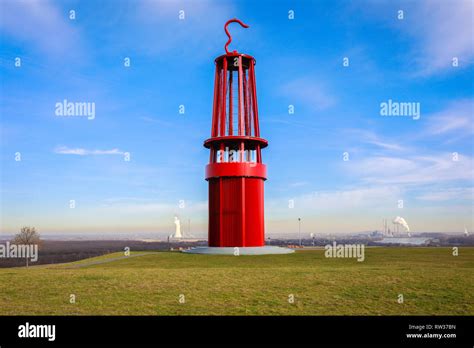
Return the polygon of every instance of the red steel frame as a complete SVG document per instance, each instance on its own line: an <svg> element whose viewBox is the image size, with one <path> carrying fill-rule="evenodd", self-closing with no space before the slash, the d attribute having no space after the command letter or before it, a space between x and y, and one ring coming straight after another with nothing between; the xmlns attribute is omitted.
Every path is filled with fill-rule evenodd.
<svg viewBox="0 0 474 348"><path fill-rule="evenodd" d="M261 150L267 146L268 142L260 137L255 75L255 59L249 55L241 54L236 51L229 52L227 48L232 39L227 29L228 24L236 22L245 27L249 27L237 19L232 19L226 23L224 29L229 38L225 46L226 54L215 59L216 68L214 84L214 98L211 137L204 142L204 146L210 150L210 158L205 177L209 184L209 246L220 247L247 247L264 245L264 182L266 178L266 166L262 163ZM235 117L237 118L237 129L233 129ZM237 101L237 110L233 109Z"/></svg>

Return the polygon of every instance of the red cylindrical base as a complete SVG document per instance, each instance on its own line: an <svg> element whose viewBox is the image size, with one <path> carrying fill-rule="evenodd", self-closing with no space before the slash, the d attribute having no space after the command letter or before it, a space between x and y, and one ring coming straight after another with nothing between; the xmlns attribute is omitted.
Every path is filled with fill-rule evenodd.
<svg viewBox="0 0 474 348"><path fill-rule="evenodd" d="M264 179L260 178L246 177L218 177L208 179L209 183L209 246L218 247L243 247L264 246Z"/></svg>

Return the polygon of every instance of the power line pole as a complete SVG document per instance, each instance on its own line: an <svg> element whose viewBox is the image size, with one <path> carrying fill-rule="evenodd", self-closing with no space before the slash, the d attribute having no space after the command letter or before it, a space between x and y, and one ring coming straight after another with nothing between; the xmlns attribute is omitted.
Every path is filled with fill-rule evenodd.
<svg viewBox="0 0 474 348"><path fill-rule="evenodd" d="M299 216L298 220L299 226L299 245L301 248L302 244L301 229L301 219Z"/></svg>

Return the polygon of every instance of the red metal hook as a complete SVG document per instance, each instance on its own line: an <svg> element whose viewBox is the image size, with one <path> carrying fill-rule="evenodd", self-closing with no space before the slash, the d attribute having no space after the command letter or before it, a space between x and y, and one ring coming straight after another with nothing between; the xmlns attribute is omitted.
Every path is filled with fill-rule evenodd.
<svg viewBox="0 0 474 348"><path fill-rule="evenodd" d="M231 43L232 39L232 38L227 28L227 27L230 23L235 22L239 23L242 27L247 28L249 28L249 26L245 24L238 19L234 18L226 22L225 27L224 25L225 32L229 38L226 44L225 43L225 48L226 54L230 54L227 47ZM235 50L231 53L237 53L237 51Z"/></svg>

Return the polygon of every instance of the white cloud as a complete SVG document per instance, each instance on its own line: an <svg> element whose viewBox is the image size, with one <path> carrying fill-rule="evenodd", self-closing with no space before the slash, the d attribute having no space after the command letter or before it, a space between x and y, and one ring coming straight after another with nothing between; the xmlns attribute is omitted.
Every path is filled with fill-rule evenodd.
<svg viewBox="0 0 474 348"><path fill-rule="evenodd" d="M123 155L126 153L116 148L108 150L90 150L82 148L69 148L65 146L58 146L54 151L55 153L60 154L77 155L81 156L92 155Z"/></svg>
<svg viewBox="0 0 474 348"><path fill-rule="evenodd" d="M288 184L288 186L293 188L298 187L304 186L308 185L308 182L304 181L300 181L296 182L293 182Z"/></svg>
<svg viewBox="0 0 474 348"><path fill-rule="evenodd" d="M427 134L436 135L455 132L457 135L461 134L468 135L474 133L474 100L470 99L471 100L461 100L453 102L449 107L435 114L429 115L428 120L430 124L427 129Z"/></svg>
<svg viewBox="0 0 474 348"><path fill-rule="evenodd" d="M298 211L326 212L331 211L335 213L344 211L344 209L364 210L370 207L380 207L382 202L389 202L392 206L400 196L402 190L397 187L386 185L382 185L374 187L346 188L339 190L316 191L291 198L294 204L294 209L289 209L288 200L282 198L269 200L266 204L266 210L276 217L280 217Z"/></svg>
<svg viewBox="0 0 474 348"><path fill-rule="evenodd" d="M360 209L362 208L380 204L380 202L395 202L395 199L399 197L401 191L399 188L387 186L379 186L377 187L365 187L341 190L339 191L329 191L317 192L308 195L302 196L300 200L306 205L319 209L336 209L339 211L345 208L355 208Z"/></svg>
<svg viewBox="0 0 474 348"><path fill-rule="evenodd" d="M324 86L320 82L315 79L305 77L303 78L296 79L285 84L280 88L280 94L288 98L289 101L297 107L297 104L302 103L304 106L314 110L321 110L326 109L332 106L336 103L336 98L328 92Z"/></svg>
<svg viewBox="0 0 474 348"><path fill-rule="evenodd" d="M399 151L403 151L408 150L408 148L397 143L393 142L388 142L384 140L381 140L379 136L375 132L362 129L345 129L344 131L346 135L354 138L354 141L374 145L382 149L388 150Z"/></svg>
<svg viewBox="0 0 474 348"><path fill-rule="evenodd" d="M454 161L452 153L440 153L436 155L422 156L413 155L404 158L384 156L376 156L368 157L359 161L353 159L349 165L344 167L359 178L362 182L380 184L413 184L420 185L434 183L447 182L460 180L473 181L473 161L472 157L459 154L458 161Z"/></svg>
<svg viewBox="0 0 474 348"><path fill-rule="evenodd" d="M145 116L140 117L140 119L147 123L152 123L161 125L166 126L172 126L173 124L173 123L165 121L162 120L157 118Z"/></svg>
<svg viewBox="0 0 474 348"><path fill-rule="evenodd" d="M373 20L381 20L385 25L404 34L402 40L406 42L406 37L410 38L409 47L406 52L394 51L397 56L404 55L411 71L414 76L430 76L435 74L458 71L474 63L473 17L474 13L474 1L466 0L392 1L366 0L356 7L352 6L357 12L353 14L358 16L362 13L366 13ZM459 66L455 68L452 64L453 57L457 57L459 61ZM404 10L404 19L398 19L398 10Z"/></svg>
<svg viewBox="0 0 474 348"><path fill-rule="evenodd" d="M349 170L350 175L364 183L391 184L410 184L421 185L440 182L447 183L451 181L462 180L473 182L474 178L474 161L471 152L459 152L458 161L453 160L453 152L421 152L417 144L423 141L428 137L439 139L438 143L446 143L468 137L471 144L474 131L474 103L472 99L454 101L443 110L426 116L425 121L426 126L415 132L407 132L400 136L403 141L403 146L395 142L388 142L384 140L374 132L363 129L346 129L344 138L349 140L353 143L362 143L376 145L369 152L365 148L357 157L344 164L344 170Z"/></svg>
<svg viewBox="0 0 474 348"><path fill-rule="evenodd" d="M430 1L420 1L406 8L404 21L401 24L401 28L417 39L416 49L414 50L415 60L418 64L420 75L429 75L450 69L455 69L451 66L453 57L459 58L459 69L473 63L474 59L473 23L474 7L474 2L470 0L447 1L443 0L432 0Z"/></svg>
<svg viewBox="0 0 474 348"><path fill-rule="evenodd" d="M207 201L185 201L184 207L180 209L178 202L172 203L166 203L158 202L154 199L134 197L120 197L114 198L105 199L101 205L102 209L125 214L139 215L145 213L153 213L162 216L189 216L191 215L195 217L200 214L207 212L208 206Z"/></svg>
<svg viewBox="0 0 474 348"><path fill-rule="evenodd" d="M77 51L77 48L80 44L80 38L78 32L74 27L70 25L67 12L63 12L50 1L46 0L42 1L38 0L20 1L7 0L1 2L1 13L0 30L19 41L27 42L35 46L43 52L52 57L56 57L60 59L67 55Z"/></svg>
<svg viewBox="0 0 474 348"><path fill-rule="evenodd" d="M143 34L139 44L141 50L153 55L171 51L181 54L188 54L192 53L194 58L205 54L216 53L216 42L223 48L227 38L224 32L224 23L235 16L234 6L229 2L218 2L206 0L193 1L144 0L137 5L137 20L140 26L149 27ZM184 11L184 19L179 19L180 11Z"/></svg>
<svg viewBox="0 0 474 348"><path fill-rule="evenodd" d="M469 199L474 200L474 188L469 187L467 188L457 188L435 189L430 191L419 195L416 198L420 200L429 201L444 201L458 199Z"/></svg>

